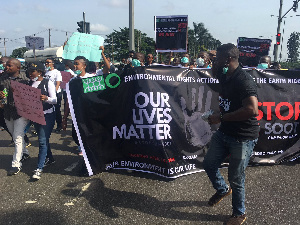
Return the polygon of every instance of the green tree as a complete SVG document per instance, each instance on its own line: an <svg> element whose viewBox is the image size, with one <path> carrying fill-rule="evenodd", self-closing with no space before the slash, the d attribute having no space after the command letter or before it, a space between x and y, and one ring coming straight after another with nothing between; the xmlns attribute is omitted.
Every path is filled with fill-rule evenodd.
<svg viewBox="0 0 300 225"><path fill-rule="evenodd" d="M288 53L288 57L290 62L297 62L299 57L300 38L300 33L298 32L292 32L290 36L287 43Z"/></svg>
<svg viewBox="0 0 300 225"><path fill-rule="evenodd" d="M129 45L129 28L125 27L126 28L120 28L120 30L119 31L115 30L110 34L107 37L104 42L105 48L105 52L109 54L110 57L120 61L122 58L126 58L128 57ZM153 38L147 37L147 35L139 30L135 30L135 50L143 53L146 54L150 53L153 54L155 53L155 42Z"/></svg>
<svg viewBox="0 0 300 225"><path fill-rule="evenodd" d="M29 49L25 47L21 47L21 48L14 49L10 57L17 58L22 58L24 57L24 53Z"/></svg>
<svg viewBox="0 0 300 225"><path fill-rule="evenodd" d="M280 62L282 70L283 69L287 69L291 70L298 69L299 71L300 67L300 61L296 62L292 62L286 61L288 62Z"/></svg>
<svg viewBox="0 0 300 225"><path fill-rule="evenodd" d="M188 40L189 48L188 46L189 53L190 55L195 57L201 51L213 50L220 46L222 43L218 40L213 37L209 32L207 28L205 28L204 23L198 23L193 22L193 29L189 28L188 33Z"/></svg>

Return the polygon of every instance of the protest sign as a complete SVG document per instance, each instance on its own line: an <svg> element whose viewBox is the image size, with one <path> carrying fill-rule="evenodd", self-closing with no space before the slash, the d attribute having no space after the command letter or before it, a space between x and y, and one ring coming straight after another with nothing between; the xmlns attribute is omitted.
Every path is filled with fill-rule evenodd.
<svg viewBox="0 0 300 225"><path fill-rule="evenodd" d="M135 67L119 75L122 79L120 84L118 77L112 77L109 82L113 88L105 82L101 84L107 88L90 88L90 92L85 91L85 79L75 79L69 82L67 91L73 122L85 156L85 161L90 175L110 169L130 169L150 173L169 178L174 178L196 172L203 171L202 162L209 146L210 140L214 132L218 129L218 125L210 125L203 119L202 115L209 110L219 112L219 81L211 76L211 70L178 68L169 66ZM262 70L248 70L258 86L259 114L257 118L261 127L260 135L251 160L250 164L275 164L295 159L300 156L300 143L299 139L300 125L300 110L299 93L300 71ZM93 81L106 81L106 74L103 79L96 76Z"/></svg>
<svg viewBox="0 0 300 225"><path fill-rule="evenodd" d="M43 109L42 101L40 99L41 94L41 90L37 88L32 87L28 85L23 84L16 81L11 80L11 86L14 90L13 95L16 108L19 115L34 122L38 123L42 125L46 125Z"/></svg>
<svg viewBox="0 0 300 225"><path fill-rule="evenodd" d="M62 83L61 81L60 86L63 90L64 89L66 88L66 84L69 82L72 77L72 74L69 72L64 71L60 71L60 72L62 76Z"/></svg>
<svg viewBox="0 0 300 225"><path fill-rule="evenodd" d="M25 36L26 48L30 49L39 50L44 50L44 38L40 37Z"/></svg>
<svg viewBox="0 0 300 225"><path fill-rule="evenodd" d="M240 51L240 54L239 61L244 65L256 67L258 63L261 56L269 55L269 51L272 40L270 39L263 39L253 38L239 37L237 41L237 46Z"/></svg>
<svg viewBox="0 0 300 225"><path fill-rule="evenodd" d="M156 44L156 51L159 52L186 52L187 50L187 34L188 22L188 18L187 14L182 16L156 16L155 19Z"/></svg>
<svg viewBox="0 0 300 225"><path fill-rule="evenodd" d="M83 56L89 60L90 61L96 62L100 62L101 58L101 50L99 50L99 46L103 46L104 41L104 38L100 36L76 32L72 34L67 43L64 47L63 55L62 58L65 59L73 60L78 56Z"/></svg>

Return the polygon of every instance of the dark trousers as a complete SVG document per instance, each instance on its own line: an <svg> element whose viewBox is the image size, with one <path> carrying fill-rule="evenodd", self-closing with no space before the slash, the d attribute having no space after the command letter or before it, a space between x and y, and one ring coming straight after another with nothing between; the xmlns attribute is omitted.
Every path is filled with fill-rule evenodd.
<svg viewBox="0 0 300 225"><path fill-rule="evenodd" d="M73 123L72 124L72 136L74 141L77 145L78 147L80 145L79 142L77 134Z"/></svg>
<svg viewBox="0 0 300 225"><path fill-rule="evenodd" d="M61 107L62 96L62 92L58 93L57 94L57 104L54 105L55 107L56 114L56 118L57 128L61 128L62 126L62 122Z"/></svg>

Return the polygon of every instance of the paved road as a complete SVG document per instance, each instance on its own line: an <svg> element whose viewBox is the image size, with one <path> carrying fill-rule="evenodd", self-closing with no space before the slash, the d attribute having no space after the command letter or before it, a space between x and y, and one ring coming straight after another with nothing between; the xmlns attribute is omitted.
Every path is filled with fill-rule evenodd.
<svg viewBox="0 0 300 225"><path fill-rule="evenodd" d="M68 130L59 134L54 133L51 137L52 148L56 159L56 163L46 168L40 182L31 182L30 176L36 165L38 149L37 137L28 132L32 145L29 149L32 157L24 163L22 171L18 175L10 177L6 174L11 162L13 147L7 147L9 143L9 137L6 132L0 130L0 224L42 224L46 225L87 224L205 224L217 225L222 223L231 213L231 202L229 197L213 208L207 206L207 200L214 192L207 177L204 172L186 176L173 180L166 180L150 174L136 173L129 173L125 171L116 171L107 172L90 177L78 177L82 158L76 155L76 149L71 137L71 132ZM247 209L248 219L246 224L256 224L293 225L300 224L299 188L300 182L299 176L300 166L299 162L295 162L284 165L257 167L251 167L247 169L247 179L246 184L247 192ZM227 169L222 169L222 173L226 176Z"/></svg>

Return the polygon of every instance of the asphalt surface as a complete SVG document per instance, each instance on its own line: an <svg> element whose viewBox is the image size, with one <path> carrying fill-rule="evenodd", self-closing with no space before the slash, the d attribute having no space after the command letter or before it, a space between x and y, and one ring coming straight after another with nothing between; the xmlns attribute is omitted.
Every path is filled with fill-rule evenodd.
<svg viewBox="0 0 300 225"><path fill-rule="evenodd" d="M56 163L44 169L41 179L34 183L30 177L37 164L38 145L36 136L31 133L33 127L29 132L29 137L32 144L29 148L31 158L25 161L21 172L14 176L7 176L7 171L11 164L13 147L8 147L10 140L9 135L4 131L0 131L0 225L15 224L42 224L46 225L85 224L202 224L219 225L231 215L231 197L228 197L215 207L209 207L206 202L214 192L205 172L198 173L170 180L164 179L151 174L136 172L132 173L122 170L114 170L89 177L79 176L80 166L83 159L77 153L71 134L70 123L67 132L53 133L50 140ZM300 182L299 175L300 167L299 160L283 165L270 166L248 167L246 173L246 203L248 219L245 224L265 224L284 225L291 224L296 225L300 224L299 188ZM227 177L227 168L221 170L225 177Z"/></svg>

